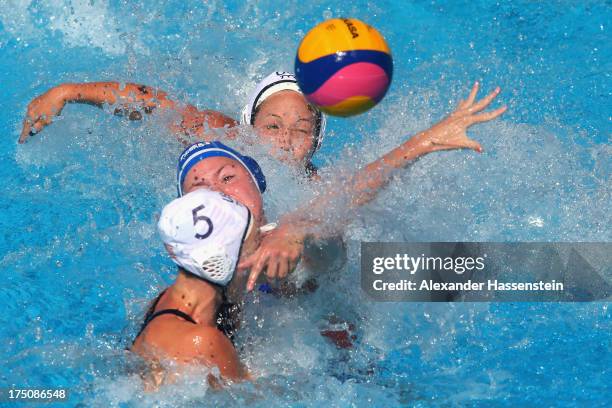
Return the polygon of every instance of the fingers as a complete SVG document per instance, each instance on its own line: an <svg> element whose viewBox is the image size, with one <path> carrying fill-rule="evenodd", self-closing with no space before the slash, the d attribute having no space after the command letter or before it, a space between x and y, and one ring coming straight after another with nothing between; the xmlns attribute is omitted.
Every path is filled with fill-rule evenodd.
<svg viewBox="0 0 612 408"><path fill-rule="evenodd" d="M474 150L482 154L483 150L481 145L477 142L466 137L459 140L453 142L448 140L443 141L431 140L437 148L437 150L444 150L461 149L465 148Z"/></svg>
<svg viewBox="0 0 612 408"><path fill-rule="evenodd" d="M239 262L237 266L237 270L240 272L244 271L248 269L253 265L256 258L255 259L255 254L249 256L245 259L243 261Z"/></svg>
<svg viewBox="0 0 612 408"><path fill-rule="evenodd" d="M279 261L279 265L277 275L277 279L285 279L290 273L294 271L300 259L300 253L285 253L278 257Z"/></svg>
<svg viewBox="0 0 612 408"><path fill-rule="evenodd" d="M278 274L279 275L277 275L279 279L283 279L286 278L289 272L289 261L286 259L282 259L279 261Z"/></svg>
<svg viewBox="0 0 612 408"><path fill-rule="evenodd" d="M26 117L23 122L22 131L19 138L19 143L24 143L30 135L40 132L44 127L52 122L52 116L48 116L43 114L41 115L33 113L29 107Z"/></svg>
<svg viewBox="0 0 612 408"><path fill-rule="evenodd" d="M268 260L268 262L257 263L251 270L247 284L247 290L252 291L255 287L258 278L265 266L266 271L265 274L269 281L273 281L277 279L283 279L287 277L290 270L291 270L289 262L285 259L277 260Z"/></svg>
<svg viewBox="0 0 612 408"><path fill-rule="evenodd" d="M465 100L467 107L471 106L474 102L479 89L479 83L480 82L476 81L475 82L466 101Z"/></svg>
<svg viewBox="0 0 612 408"><path fill-rule="evenodd" d="M473 113L481 111L486 108L499 93L500 93L501 90L498 86L495 90L486 96L481 100L469 108L469 113Z"/></svg>
<svg viewBox="0 0 612 408"><path fill-rule="evenodd" d="M247 283L247 291L252 291L255 287L258 277L264 269L266 270L265 274L268 280L283 279L287 277L289 273L295 269L298 259L294 260L285 256L271 256L267 251L264 253L256 253L252 255L238 265L238 269L239 271L251 268L251 269Z"/></svg>
<svg viewBox="0 0 612 408"><path fill-rule="evenodd" d="M24 143L28 137L32 135L41 131L47 124L51 123L51 121L47 121L47 123L41 119L36 120L38 121L33 122L28 119L27 118L24 122L22 131L19 138L19 143Z"/></svg>
<svg viewBox="0 0 612 408"><path fill-rule="evenodd" d="M463 109L469 108L473 103L478 92L479 86L479 85L478 81L476 81L473 86L467 99L463 100L462 100L458 103L457 108L458 110Z"/></svg>
<svg viewBox="0 0 612 408"><path fill-rule="evenodd" d="M476 151L476 152L481 153L483 152L483 148L482 147L479 143L474 140L470 139L469 138L465 146L466 147Z"/></svg>
<svg viewBox="0 0 612 408"><path fill-rule="evenodd" d="M291 258L288 262L288 274L292 272L296 269L297 263L298 263L300 258L298 256L298 258L291 260Z"/></svg>
<svg viewBox="0 0 612 408"><path fill-rule="evenodd" d="M254 269L250 271L249 277L247 283L247 290L248 292L252 291L255 287L255 285L259 276L260 271L257 271Z"/></svg>
<svg viewBox="0 0 612 408"><path fill-rule="evenodd" d="M27 139L31 132L31 123L30 119L26 117L26 119L24 119L23 124L22 131L18 140L19 143L23 144Z"/></svg>
<svg viewBox="0 0 612 408"><path fill-rule="evenodd" d="M46 125L51 123L51 120L47 121L40 119L34 123L33 128L34 132L37 133L41 131Z"/></svg>
<svg viewBox="0 0 612 408"><path fill-rule="evenodd" d="M472 122L473 123L479 123L489 121L494 119L500 116L507 110L507 106L503 106L490 112L486 112L471 116Z"/></svg>
<svg viewBox="0 0 612 408"><path fill-rule="evenodd" d="M270 259L267 264L266 271L266 276L270 282L276 279L279 268L279 261L276 259Z"/></svg>
<svg viewBox="0 0 612 408"><path fill-rule="evenodd" d="M252 267L249 276L247 284L247 290L251 292L254 288L258 278L262 271L266 263L267 259L267 255L255 253L254 256L258 256L254 259L258 259L257 260Z"/></svg>
<svg viewBox="0 0 612 408"><path fill-rule="evenodd" d="M460 143L453 144L451 143L447 143L446 142L445 147L452 148L464 148L474 150L480 153L484 152L482 147L479 143L474 140L470 139L466 139Z"/></svg>

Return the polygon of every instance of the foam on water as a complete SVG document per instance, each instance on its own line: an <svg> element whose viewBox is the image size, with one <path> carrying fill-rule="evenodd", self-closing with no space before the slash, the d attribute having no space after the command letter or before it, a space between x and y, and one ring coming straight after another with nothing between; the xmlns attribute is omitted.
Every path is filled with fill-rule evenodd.
<svg viewBox="0 0 612 408"><path fill-rule="evenodd" d="M612 364L609 348L612 318L608 304L379 304L370 302L359 288L359 242L416 240L551 241L611 241L610 121L601 113L609 100L609 49L592 50L608 35L603 16L610 14L609 6L589 1L565 14L564 6L468 4L453 6L430 1L407 5L359 3L345 7L313 2L306 11L298 1L270 2L209 2L201 4L101 1L14 1L0 5L0 61L6 94L0 116L3 131L0 174L0 302L5 306L2 316L1 382L25 386L68 386L82 406L175 406L228 405L279 406L464 405L476 401L484 405L556 405L559 401L605 406ZM392 46L397 68L391 92L379 107L351 121L331 120L329 136L317 158L323 180L321 186L309 183L267 155L268 147L251 143L247 128L242 136L243 150L259 160L269 179L265 209L271 221L348 179L355 170L447 114L478 77L485 91L500 83L510 111L503 119L471 129L469 134L482 143L486 153L460 152L435 153L396 173L388 188L365 208L345 214L345 196L333 202L319 215L327 222L346 222L347 264L339 271L318 274L318 291L286 300L263 294L249 295L238 343L242 357L257 378L254 384L242 384L212 393L204 380L207 371L192 372L154 394L143 393L138 359L123 351L136 331L149 299L174 279L174 269L161 246L154 227L162 206L175 197L175 164L182 147L165 129L172 117L156 114L134 123L88 106L67 105L62 117L23 147L14 145L28 100L60 81L110 80L136 81L167 90L177 99L236 115L256 81L274 69L291 69L296 43L313 23L334 15L351 15L368 21L382 31ZM331 317L356 324L357 341L353 350L338 350L319 334ZM549 82L556 77L566 78L560 86ZM574 68L574 59L590 62Z"/></svg>

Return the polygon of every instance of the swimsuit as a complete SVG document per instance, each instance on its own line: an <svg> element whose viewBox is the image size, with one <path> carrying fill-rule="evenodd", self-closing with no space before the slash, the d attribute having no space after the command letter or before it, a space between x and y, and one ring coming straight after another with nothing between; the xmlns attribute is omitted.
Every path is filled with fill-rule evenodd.
<svg viewBox="0 0 612 408"><path fill-rule="evenodd" d="M239 305L229 302L226 297L224 290L223 293L223 300L217 312L217 317L216 321L217 329L224 333L234 343L234 336L240 322L239 315L241 310ZM145 315L144 321L139 331L134 340L140 336L150 322L158 316L169 314L177 316L193 324L197 324L195 320L188 314L178 309L164 309L154 312L159 301L166 291L164 289L156 298L147 311Z"/></svg>

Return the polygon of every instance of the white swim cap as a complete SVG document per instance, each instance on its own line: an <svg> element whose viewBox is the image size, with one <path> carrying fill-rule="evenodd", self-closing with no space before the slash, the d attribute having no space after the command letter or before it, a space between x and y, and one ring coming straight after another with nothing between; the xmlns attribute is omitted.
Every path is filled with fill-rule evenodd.
<svg viewBox="0 0 612 408"><path fill-rule="evenodd" d="M203 188L200 188L172 201L163 210L158 225L158 230L167 250L176 264L185 270L207 281L223 286L227 285L232 278L239 258L242 244L247 237L252 227L251 214L247 208L226 195Z"/></svg>
<svg viewBox="0 0 612 408"><path fill-rule="evenodd" d="M287 72L275 71L262 80L257 86L254 92L250 95L248 103L242 110L239 123L252 125L254 124L255 114L257 107L272 95L278 92L286 90L291 90L303 94L298 85L294 74ZM316 111L315 118L315 128L314 143L312 153L316 152L320 147L324 138L326 123L326 116L319 110L315 106Z"/></svg>

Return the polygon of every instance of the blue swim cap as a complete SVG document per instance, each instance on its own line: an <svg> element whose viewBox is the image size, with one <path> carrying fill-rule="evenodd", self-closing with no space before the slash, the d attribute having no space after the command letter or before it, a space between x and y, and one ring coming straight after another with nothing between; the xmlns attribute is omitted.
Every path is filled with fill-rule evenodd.
<svg viewBox="0 0 612 408"><path fill-rule="evenodd" d="M177 187L179 197L183 195L182 185L190 169L201 160L211 157L227 157L237 161L249 172L258 188L260 193L264 193L266 188L266 182L264 174L255 159L244 155L218 141L200 142L193 144L185 149L179 158L177 173Z"/></svg>

